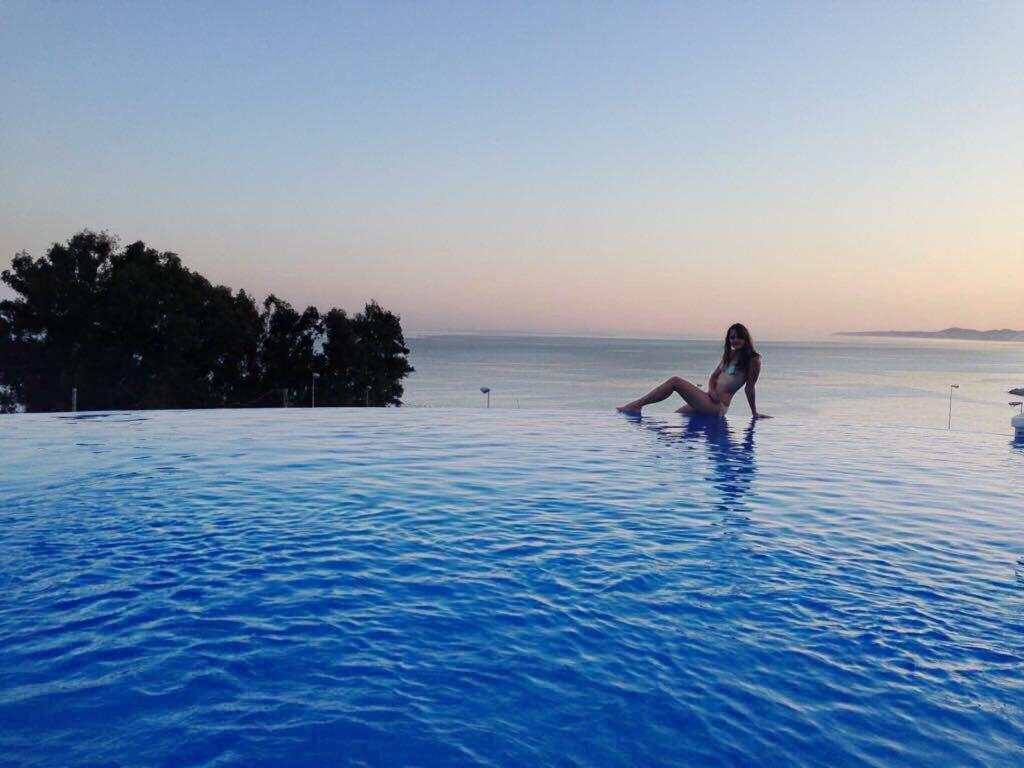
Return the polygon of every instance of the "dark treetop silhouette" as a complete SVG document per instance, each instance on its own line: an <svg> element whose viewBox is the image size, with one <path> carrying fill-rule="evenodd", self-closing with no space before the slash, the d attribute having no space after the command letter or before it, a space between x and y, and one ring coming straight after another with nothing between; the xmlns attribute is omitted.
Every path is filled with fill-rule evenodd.
<svg viewBox="0 0 1024 768"><path fill-rule="evenodd" d="M353 317L337 307L322 315L313 306L300 313L272 294L259 306L243 289L235 293L184 267L176 253L155 251L139 241L119 250L116 237L84 230L37 259L22 251L1 277L19 296L0 302L0 411L68 411L72 388L77 388L78 407L83 410L264 406L310 402L312 373L318 373L317 405L401 405L404 377L412 372L399 318L372 301Z"/></svg>

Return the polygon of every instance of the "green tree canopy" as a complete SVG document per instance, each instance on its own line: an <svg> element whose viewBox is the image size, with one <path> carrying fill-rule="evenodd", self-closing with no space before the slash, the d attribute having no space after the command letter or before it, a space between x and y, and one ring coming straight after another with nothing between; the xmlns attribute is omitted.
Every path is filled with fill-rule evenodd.
<svg viewBox="0 0 1024 768"><path fill-rule="evenodd" d="M337 307L322 315L314 306L300 313L272 294L259 307L248 293L218 286L185 267L175 253L155 251L139 241L119 250L116 238L83 230L38 259L20 252L1 278L18 296L0 302L0 410L67 411L72 387L77 388L79 408L86 410L255 406L308 403L313 373L319 373L318 405L401 405L402 379L412 372L398 317L372 301L353 318Z"/></svg>

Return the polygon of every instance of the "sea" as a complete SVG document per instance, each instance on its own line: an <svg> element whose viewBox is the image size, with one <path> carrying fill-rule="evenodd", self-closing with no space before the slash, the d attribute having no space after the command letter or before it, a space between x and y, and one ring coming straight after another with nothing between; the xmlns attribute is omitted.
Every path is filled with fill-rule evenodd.
<svg viewBox="0 0 1024 768"><path fill-rule="evenodd" d="M780 420L817 424L910 426L935 429L1010 434L1011 401L1024 399L1008 393L1024 385L1024 347L1023 343L848 337L834 337L811 341L768 341L756 343L764 363L756 392L758 410ZM720 340L615 338L532 335L420 334L406 337L415 371L406 381L404 405L414 407L613 411L674 374L704 386L723 351ZM742 391L735 398L727 418L739 422L750 418L750 412ZM675 395L668 400L644 410L646 414L670 413L684 403Z"/></svg>

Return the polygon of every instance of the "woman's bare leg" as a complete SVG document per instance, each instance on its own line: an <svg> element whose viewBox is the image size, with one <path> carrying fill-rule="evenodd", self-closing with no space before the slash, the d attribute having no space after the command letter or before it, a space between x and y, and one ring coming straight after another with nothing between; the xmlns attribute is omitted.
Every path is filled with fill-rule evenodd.
<svg viewBox="0 0 1024 768"><path fill-rule="evenodd" d="M639 414L644 406L662 401L670 396L673 392L678 393L696 413L719 415L721 410L720 404L712 400L708 394L692 383L677 376L673 376L643 396L617 409L621 412Z"/></svg>

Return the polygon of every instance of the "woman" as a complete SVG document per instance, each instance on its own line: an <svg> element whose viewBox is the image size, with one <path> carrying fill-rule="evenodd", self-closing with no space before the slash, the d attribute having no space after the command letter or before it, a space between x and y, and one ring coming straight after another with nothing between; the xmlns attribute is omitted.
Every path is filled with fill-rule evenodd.
<svg viewBox="0 0 1024 768"><path fill-rule="evenodd" d="M726 335L722 359L711 376L707 393L688 381L674 375L644 396L616 409L622 413L639 414L644 406L664 400L675 391L688 403L676 412L724 416L735 393L743 386L754 419L769 417L756 411L755 384L761 371L761 358L755 349L749 332L744 325L737 323L729 327Z"/></svg>

